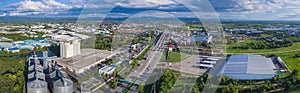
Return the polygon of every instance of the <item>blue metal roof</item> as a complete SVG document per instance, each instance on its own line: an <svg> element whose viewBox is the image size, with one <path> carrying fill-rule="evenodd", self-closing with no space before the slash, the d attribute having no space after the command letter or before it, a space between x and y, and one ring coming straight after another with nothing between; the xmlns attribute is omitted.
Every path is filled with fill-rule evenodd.
<svg viewBox="0 0 300 93"><path fill-rule="evenodd" d="M8 50L19 50L19 48L15 47L13 48L8 48Z"/></svg>

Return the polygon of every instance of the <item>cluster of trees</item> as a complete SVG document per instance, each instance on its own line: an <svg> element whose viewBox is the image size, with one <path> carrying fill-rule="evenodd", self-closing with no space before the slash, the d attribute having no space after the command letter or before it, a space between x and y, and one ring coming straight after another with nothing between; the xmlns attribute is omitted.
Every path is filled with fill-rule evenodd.
<svg viewBox="0 0 300 93"><path fill-rule="evenodd" d="M97 36L95 42L95 48L98 49L102 49L103 51L103 49L107 50L111 50L111 46L112 40L113 37L107 36Z"/></svg>
<svg viewBox="0 0 300 93"><path fill-rule="evenodd" d="M216 93L251 93L255 92L256 93L277 92L286 91L297 87L300 83L298 76L299 71L298 70L294 70L289 76L282 78L280 78L277 76L269 80L260 80L256 81L252 80L245 80L229 79L229 78L225 76L221 76L219 80L220 80L220 85L218 86L211 85L211 88L215 87L216 89L217 87ZM213 77L210 76L212 75L206 74L197 79L197 81L191 92L192 93L201 93L205 85L206 80Z"/></svg>
<svg viewBox="0 0 300 93"><path fill-rule="evenodd" d="M208 49L212 48L212 45L206 42L196 42L196 45L199 47L208 48Z"/></svg>
<svg viewBox="0 0 300 93"><path fill-rule="evenodd" d="M178 78L177 75L180 73L178 72L173 70L167 69L165 69L163 74L155 83L144 85L146 84L141 84L137 87L139 91L139 93L151 93L155 92L158 93L164 93L171 92L168 90L172 89L172 88L175 84Z"/></svg>
<svg viewBox="0 0 300 93"><path fill-rule="evenodd" d="M151 39L151 42L153 42L157 36L158 35L156 35L149 33L148 34L144 33L142 34L137 35L137 37L133 39L131 44L135 44L139 43L148 44L149 38Z"/></svg>
<svg viewBox="0 0 300 93"><path fill-rule="evenodd" d="M0 36L8 38L13 40L14 41L20 41L33 39L34 38L23 36L21 35L23 34L8 34L0 33Z"/></svg>
<svg viewBox="0 0 300 93"><path fill-rule="evenodd" d="M8 93L21 93L25 92L25 81L24 77L25 69L24 71L25 65L25 63L24 63L26 59L24 58L8 58L0 57L0 75L1 73L0 80L0 92L3 93L7 92Z"/></svg>
<svg viewBox="0 0 300 93"><path fill-rule="evenodd" d="M92 48L104 50L111 50L111 45L113 37L109 36L103 36L97 35L96 38L92 38L86 39L81 41L81 47L84 48Z"/></svg>
<svg viewBox="0 0 300 93"><path fill-rule="evenodd" d="M234 45L229 48L233 49L265 49L278 48L292 46L293 43L296 42L300 42L300 40L299 36L292 36L290 37L284 38L281 40L272 40L268 39L254 40L248 40L237 45ZM235 40L227 40L229 41L228 44L232 44L237 42L237 39L233 39Z"/></svg>
<svg viewBox="0 0 300 93"><path fill-rule="evenodd" d="M232 46L229 48L234 49L267 49L276 48L287 47L292 45L292 42L288 40L276 41L266 42L268 41L262 40L250 40L243 42L238 45Z"/></svg>
<svg viewBox="0 0 300 93"><path fill-rule="evenodd" d="M176 82L177 78L178 78L175 71L169 69L165 69L165 70L161 78L159 79L158 83L156 83L158 87L156 91L158 92L156 93L167 93L168 91L169 90L173 87Z"/></svg>

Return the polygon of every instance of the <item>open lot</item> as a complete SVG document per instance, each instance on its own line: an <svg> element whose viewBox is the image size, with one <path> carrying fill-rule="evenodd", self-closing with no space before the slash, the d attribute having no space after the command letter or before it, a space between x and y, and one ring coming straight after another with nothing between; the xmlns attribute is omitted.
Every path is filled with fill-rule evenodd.
<svg viewBox="0 0 300 93"><path fill-rule="evenodd" d="M191 56L187 58L181 62L174 62L176 63L172 62L173 63L167 62L162 62L161 64L166 66L167 68L178 71L186 73L193 74L201 75L206 72L207 72L208 69L202 68L200 68L200 61L201 59L199 55L191 55Z"/></svg>

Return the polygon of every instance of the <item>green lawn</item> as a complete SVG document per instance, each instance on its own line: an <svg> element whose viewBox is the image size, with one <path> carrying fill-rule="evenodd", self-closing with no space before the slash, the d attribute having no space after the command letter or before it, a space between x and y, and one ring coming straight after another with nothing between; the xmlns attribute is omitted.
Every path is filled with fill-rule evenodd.
<svg viewBox="0 0 300 93"><path fill-rule="evenodd" d="M168 60L166 61L171 62L180 62L185 59L189 57L190 55L184 53L176 52L170 52L168 58Z"/></svg>
<svg viewBox="0 0 300 93"><path fill-rule="evenodd" d="M296 52L283 53L279 53L274 55L281 57L281 58L287 65L291 71L295 69L300 70L299 66L300 68L300 58L298 57L299 58L293 57L296 55L294 54L300 53L300 51L294 51ZM298 76L300 79L300 74Z"/></svg>

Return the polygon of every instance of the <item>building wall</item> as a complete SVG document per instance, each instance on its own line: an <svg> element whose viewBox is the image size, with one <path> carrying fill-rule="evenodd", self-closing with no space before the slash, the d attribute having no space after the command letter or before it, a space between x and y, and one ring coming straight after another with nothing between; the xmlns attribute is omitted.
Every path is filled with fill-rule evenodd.
<svg viewBox="0 0 300 93"><path fill-rule="evenodd" d="M225 73L224 75L232 79L248 80L260 80L269 79L273 78L275 74L227 74Z"/></svg>
<svg viewBox="0 0 300 93"><path fill-rule="evenodd" d="M74 56L73 55L73 44L69 43L65 43L64 47L65 53L65 55L64 55L66 58Z"/></svg>
<svg viewBox="0 0 300 93"><path fill-rule="evenodd" d="M76 55L82 54L80 52L80 42L78 41L74 41L73 44L73 53L74 57Z"/></svg>
<svg viewBox="0 0 300 93"><path fill-rule="evenodd" d="M67 41L69 42L60 42L60 51L61 49L60 53L61 57L66 58L67 58L77 55L81 54L80 53L80 42L78 41L71 42Z"/></svg>

